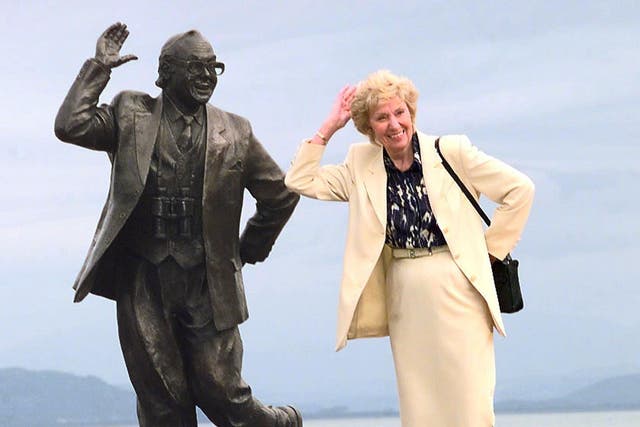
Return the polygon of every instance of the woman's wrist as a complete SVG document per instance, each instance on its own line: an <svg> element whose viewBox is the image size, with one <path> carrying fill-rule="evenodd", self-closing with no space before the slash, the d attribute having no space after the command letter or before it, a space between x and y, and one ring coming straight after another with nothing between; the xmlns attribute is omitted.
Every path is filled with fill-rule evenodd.
<svg viewBox="0 0 640 427"><path fill-rule="evenodd" d="M311 143L322 145L326 145L330 139L337 130L334 126L325 122L318 129L310 140Z"/></svg>
<svg viewBox="0 0 640 427"><path fill-rule="evenodd" d="M328 141L328 139L326 135L319 130L317 132L316 130L315 136L319 137L323 143L324 144L326 145Z"/></svg>
<svg viewBox="0 0 640 427"><path fill-rule="evenodd" d="M319 129L310 139L306 140L310 143L320 145L327 145L328 141L327 135L323 134Z"/></svg>
<svg viewBox="0 0 640 427"><path fill-rule="evenodd" d="M342 126L338 126L340 125L329 121L325 121L318 129L318 133L328 141Z"/></svg>

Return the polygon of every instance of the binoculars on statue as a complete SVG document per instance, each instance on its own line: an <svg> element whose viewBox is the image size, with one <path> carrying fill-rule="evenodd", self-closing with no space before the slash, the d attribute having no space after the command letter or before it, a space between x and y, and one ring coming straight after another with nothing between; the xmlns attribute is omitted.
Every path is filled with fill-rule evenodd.
<svg viewBox="0 0 640 427"><path fill-rule="evenodd" d="M177 236L191 238L194 206L194 199L189 197L172 197L160 196L152 198L151 208L153 219L153 234L155 238L164 239L168 237L168 229L172 224L177 224Z"/></svg>

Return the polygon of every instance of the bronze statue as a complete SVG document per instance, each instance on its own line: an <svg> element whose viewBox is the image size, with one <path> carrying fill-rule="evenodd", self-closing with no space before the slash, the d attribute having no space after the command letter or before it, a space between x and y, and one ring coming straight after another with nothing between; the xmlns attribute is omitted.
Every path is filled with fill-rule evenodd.
<svg viewBox="0 0 640 427"><path fill-rule="evenodd" d="M241 271L243 264L264 261L299 199L284 187L282 171L254 136L248 120L207 104L225 67L218 61L210 43L195 29L172 37L162 47L156 84L163 92L157 99L141 92L123 91L108 105L97 106L99 97L108 82L112 69L137 58L133 55L120 56L120 50L129 33L125 25L117 23L109 27L97 40L95 57L85 62L64 101L55 120L55 134L60 140L108 154L112 167L109 193L88 254L74 285L76 303L91 293L116 300L119 338L128 372L137 395L139 426L167 427L196 426L196 405L218 426L277 427L302 426L301 414L291 406L273 407L260 404L241 377L242 343L238 327L248 316ZM245 188L257 199L256 210L239 237L240 216Z"/></svg>

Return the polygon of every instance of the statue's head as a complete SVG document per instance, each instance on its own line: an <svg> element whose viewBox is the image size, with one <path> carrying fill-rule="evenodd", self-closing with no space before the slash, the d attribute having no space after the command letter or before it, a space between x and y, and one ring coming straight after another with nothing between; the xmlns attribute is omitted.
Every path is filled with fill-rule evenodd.
<svg viewBox="0 0 640 427"><path fill-rule="evenodd" d="M159 60L158 77L156 84L158 86L176 101L186 107L193 108L208 102L217 84L217 76L224 72L224 64L216 61L216 56L210 43L196 29L171 37L162 47Z"/></svg>

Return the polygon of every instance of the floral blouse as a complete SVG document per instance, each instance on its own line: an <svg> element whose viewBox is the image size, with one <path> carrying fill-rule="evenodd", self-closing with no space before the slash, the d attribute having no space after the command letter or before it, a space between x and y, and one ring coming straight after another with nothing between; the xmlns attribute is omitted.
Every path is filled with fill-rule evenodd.
<svg viewBox="0 0 640 427"><path fill-rule="evenodd" d="M427 248L445 245L446 241L437 223L435 216L432 211L424 183L420 151L417 134L413 134L412 143L414 154L414 160L410 168L404 172L399 171L395 166L385 150L383 156L384 164L387 175L387 209L386 244L395 248Z"/></svg>

